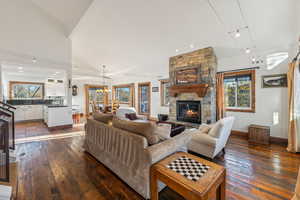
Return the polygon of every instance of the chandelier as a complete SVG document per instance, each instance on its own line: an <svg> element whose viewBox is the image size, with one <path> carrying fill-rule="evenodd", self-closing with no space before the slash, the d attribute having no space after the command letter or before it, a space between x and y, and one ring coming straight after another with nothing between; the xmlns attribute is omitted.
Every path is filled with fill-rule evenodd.
<svg viewBox="0 0 300 200"><path fill-rule="evenodd" d="M105 78L106 80L105 71L106 66L104 64L102 67L102 82L103 88L99 89L96 90L97 93L103 94L107 94L112 91L109 89L108 88L105 84Z"/></svg>

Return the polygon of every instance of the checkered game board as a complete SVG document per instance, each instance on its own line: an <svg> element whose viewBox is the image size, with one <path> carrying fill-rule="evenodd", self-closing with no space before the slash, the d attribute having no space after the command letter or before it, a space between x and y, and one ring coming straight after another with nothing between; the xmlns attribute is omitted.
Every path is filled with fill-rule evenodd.
<svg viewBox="0 0 300 200"><path fill-rule="evenodd" d="M185 156L183 156L173 161L169 164L166 167L184 176L188 179L193 181L197 181L207 172L210 167L192 159Z"/></svg>

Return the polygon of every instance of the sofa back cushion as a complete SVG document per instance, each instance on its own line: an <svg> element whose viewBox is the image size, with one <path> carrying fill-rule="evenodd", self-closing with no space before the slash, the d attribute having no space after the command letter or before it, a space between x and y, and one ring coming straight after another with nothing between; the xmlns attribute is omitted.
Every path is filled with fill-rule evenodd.
<svg viewBox="0 0 300 200"><path fill-rule="evenodd" d="M154 124L150 122L138 122L125 120L121 120L115 117L112 122L113 126L113 127L125 130L133 133L138 134L145 137L150 145L152 145L158 143L160 140L159 136L155 133L156 128L155 124Z"/></svg>
<svg viewBox="0 0 300 200"><path fill-rule="evenodd" d="M93 114L93 118L98 121L108 124L112 121L113 117L113 114L105 113L96 112L94 113Z"/></svg>

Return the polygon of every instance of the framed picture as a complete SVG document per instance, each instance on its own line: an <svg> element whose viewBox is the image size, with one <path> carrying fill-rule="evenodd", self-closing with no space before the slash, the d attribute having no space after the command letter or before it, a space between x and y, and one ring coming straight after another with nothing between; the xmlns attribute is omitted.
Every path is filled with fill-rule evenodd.
<svg viewBox="0 0 300 200"><path fill-rule="evenodd" d="M152 87L152 92L159 92L159 87Z"/></svg>
<svg viewBox="0 0 300 200"><path fill-rule="evenodd" d="M193 68L191 69L184 69L176 71L176 84L190 84L197 83L198 79L197 77L198 75L198 70L197 68Z"/></svg>
<svg viewBox="0 0 300 200"><path fill-rule="evenodd" d="M278 74L274 75L270 75L262 76L262 88L272 88L283 87L287 87L287 74Z"/></svg>

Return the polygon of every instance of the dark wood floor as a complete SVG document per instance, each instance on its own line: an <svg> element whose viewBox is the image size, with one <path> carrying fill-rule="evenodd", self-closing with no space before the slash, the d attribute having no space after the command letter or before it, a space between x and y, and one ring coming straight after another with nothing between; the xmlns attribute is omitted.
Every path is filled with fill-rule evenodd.
<svg viewBox="0 0 300 200"><path fill-rule="evenodd" d="M16 139L25 138L36 136L48 135L49 134L67 133L77 131L81 131L83 130L83 126L75 126L72 128L61 130L56 130L50 131L45 124L39 121L33 121L31 122L20 122L16 123L15 134Z"/></svg>
<svg viewBox="0 0 300 200"><path fill-rule="evenodd" d="M96 200L137 200L142 198L101 164L84 152L82 146L84 137L76 137L72 138L21 144L17 146L17 153L20 159L19 169L18 200L46 200L50 199L79 200L87 199ZM226 192L228 200L283 200L291 198L295 185L298 169L300 162L300 155L286 152L285 147L280 145L262 146L249 145L245 139L236 137L232 137L226 149L225 157L221 156L214 161L225 166L227 170L227 188ZM165 189L160 194L160 200L182 199L169 189Z"/></svg>

